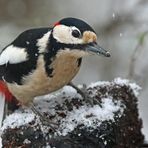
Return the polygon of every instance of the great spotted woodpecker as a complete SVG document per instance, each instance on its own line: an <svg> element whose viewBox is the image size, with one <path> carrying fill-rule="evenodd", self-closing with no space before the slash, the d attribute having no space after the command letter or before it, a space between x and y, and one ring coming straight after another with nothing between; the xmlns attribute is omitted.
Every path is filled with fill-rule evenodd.
<svg viewBox="0 0 148 148"><path fill-rule="evenodd" d="M100 47L97 43L97 36L95 32L88 24L83 21L79 19L73 18L64 18L58 22L52 27L31 29L23 32L10 44L1 51L0 56L0 92L5 95L6 100L10 102L15 97L17 101L24 105L28 105L32 104L34 97L44 95L50 93L59 89L68 84L72 80L79 70L81 65L82 57L93 54L102 55L108 57L111 55L107 51Z"/></svg>

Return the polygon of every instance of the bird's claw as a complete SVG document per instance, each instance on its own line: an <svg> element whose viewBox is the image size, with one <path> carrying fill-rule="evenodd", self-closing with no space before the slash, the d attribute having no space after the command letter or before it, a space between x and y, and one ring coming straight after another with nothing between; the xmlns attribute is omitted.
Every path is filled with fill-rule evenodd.
<svg viewBox="0 0 148 148"><path fill-rule="evenodd" d="M36 109L34 105L32 103L31 108L31 109L35 114L36 115L38 116L40 120L43 125L48 126L55 132L59 125L57 123L49 121L50 120L46 117ZM53 127L53 125L54 125L54 126Z"/></svg>
<svg viewBox="0 0 148 148"><path fill-rule="evenodd" d="M87 87L84 83L83 86L81 89L76 86L71 82L68 84L75 89L76 89L78 93L79 93L86 102L87 103L92 106L94 106L94 104L99 104L99 101L97 99L90 97L89 93L88 92Z"/></svg>

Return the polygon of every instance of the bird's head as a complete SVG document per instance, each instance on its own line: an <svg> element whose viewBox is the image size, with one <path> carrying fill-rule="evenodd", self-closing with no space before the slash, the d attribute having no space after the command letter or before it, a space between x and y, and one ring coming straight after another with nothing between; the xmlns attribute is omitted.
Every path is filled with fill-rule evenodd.
<svg viewBox="0 0 148 148"><path fill-rule="evenodd" d="M65 18L56 23L55 24L52 31L52 35L56 42L61 48L63 53L68 53L75 56L82 57L86 55L93 54L102 55L108 57L110 56L110 53L101 47L97 44L97 36L94 30L85 22L79 19L73 18Z"/></svg>

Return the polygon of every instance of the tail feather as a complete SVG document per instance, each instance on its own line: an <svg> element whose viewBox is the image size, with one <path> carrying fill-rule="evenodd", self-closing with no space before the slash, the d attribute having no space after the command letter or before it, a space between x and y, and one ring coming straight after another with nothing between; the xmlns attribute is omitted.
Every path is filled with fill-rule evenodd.
<svg viewBox="0 0 148 148"><path fill-rule="evenodd" d="M1 80L0 81L0 93L5 96L5 100L8 102L11 102L14 97L13 96L9 90L5 82Z"/></svg>
<svg viewBox="0 0 148 148"><path fill-rule="evenodd" d="M5 100L5 104L4 117L4 119L6 115L14 111L19 108L20 105L16 98L15 98L9 90L5 82L1 80L0 81L0 92L3 96L4 94Z"/></svg>
<svg viewBox="0 0 148 148"><path fill-rule="evenodd" d="M3 80L3 76L4 76L6 72L5 71L5 66L1 65L0 66L0 94L4 96L5 100L5 104L3 118L3 120L6 116L7 115L12 112L19 108L19 106L20 106L18 101L17 100L12 94L9 90L6 84Z"/></svg>

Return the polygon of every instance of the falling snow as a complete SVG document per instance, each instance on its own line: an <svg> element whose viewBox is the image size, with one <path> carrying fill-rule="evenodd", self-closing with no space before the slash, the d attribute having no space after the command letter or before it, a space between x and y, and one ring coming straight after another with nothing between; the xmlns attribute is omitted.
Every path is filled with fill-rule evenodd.
<svg viewBox="0 0 148 148"><path fill-rule="evenodd" d="M121 37L124 35L121 33L118 35Z"/></svg>
<svg viewBox="0 0 148 148"><path fill-rule="evenodd" d="M112 16L113 19L115 19L115 13L113 13Z"/></svg>
<svg viewBox="0 0 148 148"><path fill-rule="evenodd" d="M28 41L26 41L26 44L29 45L31 43Z"/></svg>

